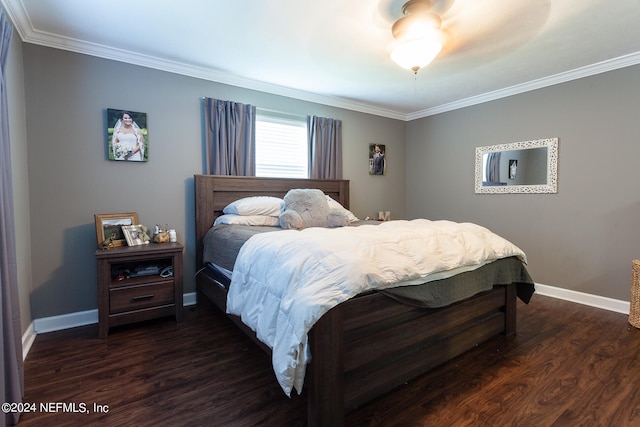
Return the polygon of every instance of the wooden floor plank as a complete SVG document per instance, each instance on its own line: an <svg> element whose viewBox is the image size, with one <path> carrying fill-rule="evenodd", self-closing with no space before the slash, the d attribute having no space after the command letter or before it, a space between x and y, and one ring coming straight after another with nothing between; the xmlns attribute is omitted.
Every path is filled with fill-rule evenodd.
<svg viewBox="0 0 640 427"><path fill-rule="evenodd" d="M38 412L22 414L19 426L65 425L146 426L183 425L232 426L305 426L306 397L287 398L276 383L269 357L247 338L212 304L202 302L186 311L184 323L177 324L170 318L114 328L105 340L97 339L97 325L38 335L25 364L25 401L38 405ZM640 330L630 326L625 315L535 295L530 305L520 304L518 308L518 335L510 338L497 337L347 415L347 426L534 426L588 425L593 426L639 426L640 419ZM39 405L50 403L87 404L88 413L42 412ZM109 413L93 412L93 404L108 406Z"/></svg>

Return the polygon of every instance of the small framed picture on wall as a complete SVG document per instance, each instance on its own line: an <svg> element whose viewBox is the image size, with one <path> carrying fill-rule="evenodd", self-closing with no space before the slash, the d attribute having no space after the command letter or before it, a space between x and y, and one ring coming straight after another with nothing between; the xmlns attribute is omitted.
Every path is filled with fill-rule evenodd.
<svg viewBox="0 0 640 427"><path fill-rule="evenodd" d="M509 179L513 180L516 179L517 174L518 160L509 160Z"/></svg>
<svg viewBox="0 0 640 427"><path fill-rule="evenodd" d="M107 148L109 160L121 161L144 162L148 161L148 154L149 144L147 122L147 114L125 110L107 109Z"/></svg>
<svg viewBox="0 0 640 427"><path fill-rule="evenodd" d="M387 166L386 153L386 148L384 144L369 144L369 175L385 175Z"/></svg>

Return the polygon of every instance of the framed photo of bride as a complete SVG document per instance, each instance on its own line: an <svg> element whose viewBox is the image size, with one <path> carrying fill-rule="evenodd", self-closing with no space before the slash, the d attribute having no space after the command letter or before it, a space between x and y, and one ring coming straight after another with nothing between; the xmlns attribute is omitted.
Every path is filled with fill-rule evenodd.
<svg viewBox="0 0 640 427"><path fill-rule="evenodd" d="M107 108L106 111L106 121L107 151L109 160L120 161L143 162L148 161L149 138L147 124L147 114L133 111Z"/></svg>

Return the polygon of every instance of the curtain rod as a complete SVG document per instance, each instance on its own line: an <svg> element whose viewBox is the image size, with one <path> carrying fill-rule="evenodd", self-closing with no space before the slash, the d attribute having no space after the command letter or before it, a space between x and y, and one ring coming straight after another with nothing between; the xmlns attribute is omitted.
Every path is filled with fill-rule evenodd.
<svg viewBox="0 0 640 427"><path fill-rule="evenodd" d="M287 112L257 107L256 108L257 112L277 114L277 115L281 115L292 118L297 118L306 120L307 116L304 116Z"/></svg>
<svg viewBox="0 0 640 427"><path fill-rule="evenodd" d="M286 116L286 117L302 119L306 120L307 116L305 115L294 114L289 112L282 111L264 108L258 107L256 107L257 112L268 113L276 114ZM203 96L200 100L204 100L208 98Z"/></svg>

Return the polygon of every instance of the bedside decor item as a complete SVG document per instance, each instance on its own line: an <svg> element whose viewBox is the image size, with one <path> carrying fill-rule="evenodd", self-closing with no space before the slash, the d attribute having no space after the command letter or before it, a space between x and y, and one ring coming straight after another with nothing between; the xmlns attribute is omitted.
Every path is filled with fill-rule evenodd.
<svg viewBox="0 0 640 427"><path fill-rule="evenodd" d="M133 246L141 245L150 243L150 238L147 232L147 227L139 224L131 225L122 226L122 230L128 245Z"/></svg>
<svg viewBox="0 0 640 427"><path fill-rule="evenodd" d="M158 233L154 234L153 238L153 242L156 243L167 243L170 241L170 237L169 232L163 231L159 231Z"/></svg>
<svg viewBox="0 0 640 427"><path fill-rule="evenodd" d="M168 243L170 240L170 235L169 230L167 225L164 230L160 228L159 223L154 226L153 236L152 234L152 239L154 243Z"/></svg>
<svg viewBox="0 0 640 427"><path fill-rule="evenodd" d="M147 113L135 112L125 110L107 109L107 144L108 160L125 161L144 162L148 161L148 144Z"/></svg>
<svg viewBox="0 0 640 427"><path fill-rule="evenodd" d="M94 214L96 230L97 244L99 249L105 246L110 247L126 246L127 244L125 236L122 230L122 226L134 225L138 223L137 213L134 212L130 213Z"/></svg>
<svg viewBox="0 0 640 427"><path fill-rule="evenodd" d="M103 241L101 247L104 250L106 250L114 248L113 241L114 240L113 236Z"/></svg>

